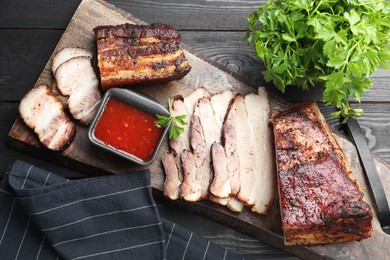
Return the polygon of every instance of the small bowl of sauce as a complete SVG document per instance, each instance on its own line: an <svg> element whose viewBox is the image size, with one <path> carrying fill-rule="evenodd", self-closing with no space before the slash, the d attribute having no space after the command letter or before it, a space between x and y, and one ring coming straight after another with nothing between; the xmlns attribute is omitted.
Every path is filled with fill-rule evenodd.
<svg viewBox="0 0 390 260"><path fill-rule="evenodd" d="M169 126L164 128L155 125L156 117L157 114L169 117L169 111L160 104L154 99L138 92L126 89L112 88L105 93L101 106L94 120L89 129L88 136L92 143L106 150L110 151L135 163L145 166L151 164L155 158L165 136L169 130Z"/></svg>

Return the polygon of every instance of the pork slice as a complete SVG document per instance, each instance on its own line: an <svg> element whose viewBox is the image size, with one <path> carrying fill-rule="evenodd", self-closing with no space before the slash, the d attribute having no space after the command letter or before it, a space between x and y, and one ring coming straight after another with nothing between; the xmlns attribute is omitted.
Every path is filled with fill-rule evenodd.
<svg viewBox="0 0 390 260"><path fill-rule="evenodd" d="M203 190L201 187L204 180L204 171L205 170L201 169L204 161L207 156L206 149L206 143L204 137L203 130L201 127L200 119L198 115L194 114L191 118L190 124L191 146L193 149L193 153L189 150L183 150L181 155L181 159L183 171L183 180L182 184L180 188L180 194L185 200L190 201L197 201L203 198L202 192ZM186 189L194 189L191 187L195 187L199 188L199 192L195 193Z"/></svg>
<svg viewBox="0 0 390 260"><path fill-rule="evenodd" d="M223 187L228 190L230 189L230 193L228 198L224 198L219 201L215 199L213 201L227 206L231 211L240 212L243 210L243 203L239 201L234 197L238 192L240 188L240 165L237 147L236 121L236 104L238 99L234 97L229 103L222 127L222 144L224 155L212 153L212 158L214 170L214 177L212 185L210 189L211 193L215 196L225 196L222 192L218 193L217 187L219 187L219 191L224 191ZM224 158L226 158L224 166L221 165ZM225 188L228 184L229 188Z"/></svg>
<svg viewBox="0 0 390 260"><path fill-rule="evenodd" d="M224 148L219 142L214 142L211 148L212 163L213 167L214 175L213 181L210 187L210 193L219 198L228 198L231 193L231 187L229 179L229 175L228 175L226 166L227 160ZM215 202L219 202L217 199L213 200Z"/></svg>
<svg viewBox="0 0 390 260"><path fill-rule="evenodd" d="M52 150L58 151L66 148L66 146L70 144L76 132L76 128L65 113L61 104L51 91L47 85L39 85L28 92L22 99L19 106L19 112L21 117L29 128L30 127L37 135L40 141L43 145Z"/></svg>
<svg viewBox="0 0 390 260"><path fill-rule="evenodd" d="M183 177L179 175L179 170L175 161L175 157L173 153L165 153L162 158L162 162L166 175L164 183L164 195L169 198L173 200L175 200L179 198L179 188L181 184L182 180Z"/></svg>
<svg viewBox="0 0 390 260"><path fill-rule="evenodd" d="M235 116L235 105L233 102L231 108L226 116L226 119L224 123L222 131L223 131L223 135L222 139L223 141L225 154L227 159L226 162L226 168L231 188L231 195L235 195L239 192L240 188L240 163L238 154L237 143L237 138Z"/></svg>
<svg viewBox="0 0 390 260"><path fill-rule="evenodd" d="M212 145L211 149L212 167L214 174L212 183L210 189L211 196L215 196L217 198L211 198L212 201L225 205L227 204L228 200L224 199L219 201L218 198L228 198L231 193L231 187L227 170L227 160L225 152L223 147L220 142L222 137L222 128L225 116L228 110L231 101L233 97L233 93L229 90L218 94L213 95L210 99L210 104L214 113L214 117L219 129L219 135L218 139Z"/></svg>
<svg viewBox="0 0 390 260"><path fill-rule="evenodd" d="M240 165L240 189L237 195L237 199L241 201L246 205L253 205L255 200L253 196L253 189L255 188L254 181L254 177L256 165L255 148L253 142L254 138L250 126L246 109L244 96L238 94L235 98L235 123L237 142L237 148Z"/></svg>
<svg viewBox="0 0 390 260"><path fill-rule="evenodd" d="M58 68L56 74L56 78L57 86L63 96L69 96L68 101L68 108L73 117L84 124L89 124L97 111L94 107L97 106L96 102L101 99L101 94L98 88L98 80L92 66L90 57L85 57L84 56L70 59L62 63Z"/></svg>
<svg viewBox="0 0 390 260"><path fill-rule="evenodd" d="M62 49L54 54L52 61L52 64L51 68L54 75L56 74L56 71L61 64L66 61L73 58L83 56L92 58L93 54L89 51L81 48L66 48Z"/></svg>
<svg viewBox="0 0 390 260"><path fill-rule="evenodd" d="M218 125L219 125L221 129L224 121L224 119L230 104L234 96L232 92L233 91L228 90L214 95L210 97L210 104L212 108L214 113L215 119Z"/></svg>
<svg viewBox="0 0 390 260"><path fill-rule="evenodd" d="M197 169L193 153L191 151L184 149L181 154L181 157L183 169L183 174L184 180L180 187L180 195L187 201L193 202L201 199L202 195L202 190L201 183L197 181Z"/></svg>
<svg viewBox="0 0 390 260"><path fill-rule="evenodd" d="M207 199L209 196L209 188L213 179L213 173L211 163L211 147L213 143L220 140L221 136L221 128L218 124L218 120L217 120L211 105L209 98L200 98L196 107L199 110L195 110L194 115L199 114L201 129L203 129L203 138L205 143L205 147L200 149L196 149L193 145L194 154L202 154L203 163L197 169L197 176L200 181L201 179L202 195L202 199ZM191 135L191 145L193 138Z"/></svg>
<svg viewBox="0 0 390 260"><path fill-rule="evenodd" d="M245 96L245 103L248 116L248 119L252 133L252 143L254 144L255 152L255 161L256 165L254 173L254 178L255 188L253 191L254 203L251 208L255 213L266 214L271 205L275 195L276 186L275 173L273 167L269 167L274 163L273 156L266 156L273 154L272 133L269 123L270 113L270 106L267 95L264 88L259 88L259 94L252 93Z"/></svg>

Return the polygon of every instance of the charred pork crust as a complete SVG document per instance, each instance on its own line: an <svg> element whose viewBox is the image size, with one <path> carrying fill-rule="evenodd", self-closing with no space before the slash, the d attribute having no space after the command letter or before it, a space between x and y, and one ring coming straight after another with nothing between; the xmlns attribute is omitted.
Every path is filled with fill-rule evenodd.
<svg viewBox="0 0 390 260"><path fill-rule="evenodd" d="M94 28L94 32L97 39L110 38L145 38L154 37L162 40L169 39L174 39L178 42L182 41L181 40L181 36L177 30L171 26L164 24L159 23L155 23L150 25L139 25L126 23L121 25L113 26L109 25L105 26L99 26Z"/></svg>
<svg viewBox="0 0 390 260"><path fill-rule="evenodd" d="M169 25L161 24L143 25L124 24L115 26L100 26L95 28L94 31L97 41L98 59L102 90L112 87L139 84L162 83L183 78L189 72L191 67L185 57L184 52L179 46L181 39L179 32Z"/></svg>
<svg viewBox="0 0 390 260"><path fill-rule="evenodd" d="M284 233L286 245L305 245L330 243L364 239L371 236L372 228L372 212L369 206L364 200L362 189L358 182L353 177L345 156L328 127L326 122L315 103L305 103L280 111L272 116L277 161L279 194L282 219L282 228Z"/></svg>

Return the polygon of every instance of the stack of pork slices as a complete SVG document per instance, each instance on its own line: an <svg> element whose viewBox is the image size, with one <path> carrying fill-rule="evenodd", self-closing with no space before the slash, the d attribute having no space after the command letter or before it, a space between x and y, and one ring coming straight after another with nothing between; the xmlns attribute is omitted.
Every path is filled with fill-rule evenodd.
<svg viewBox="0 0 390 260"><path fill-rule="evenodd" d="M19 114L28 127L34 131L42 144L49 149L56 151L61 151L67 148L73 140L76 133L76 128L73 122L65 111L67 109L72 117L83 125L89 125L93 119L97 112L101 98L101 93L99 89L99 82L92 65L92 52L81 48L63 48L53 56L51 69L54 77L54 83L50 86L46 84L40 84L29 91L22 99L19 106Z"/></svg>
<svg viewBox="0 0 390 260"><path fill-rule="evenodd" d="M264 88L259 88L257 93L250 93L246 95L236 94L229 90L212 95L204 88L199 88L186 97L174 96L172 103L172 116L185 115L189 124L184 127L184 133L175 140L170 140L170 152L163 155L162 160L166 177L164 185L164 195L173 200L181 198L187 201L211 200L216 203L227 206L232 211L241 212L246 205L255 213L266 214L271 206L276 194L276 182L274 150L271 127L269 123L270 113L270 105L267 94Z"/></svg>

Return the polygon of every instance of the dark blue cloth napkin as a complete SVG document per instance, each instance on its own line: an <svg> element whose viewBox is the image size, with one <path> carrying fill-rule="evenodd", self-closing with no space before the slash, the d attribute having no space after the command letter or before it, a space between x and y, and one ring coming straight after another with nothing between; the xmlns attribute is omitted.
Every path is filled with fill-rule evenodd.
<svg viewBox="0 0 390 260"><path fill-rule="evenodd" d="M21 161L17 161L12 165L1 183L0 192L0 259L185 259L242 259L242 257L234 254L198 236L180 226L161 218L151 193L150 178L149 171L76 180L69 180Z"/></svg>

